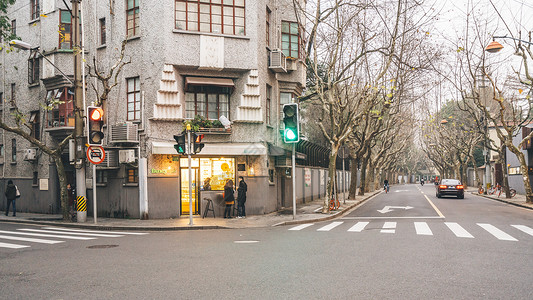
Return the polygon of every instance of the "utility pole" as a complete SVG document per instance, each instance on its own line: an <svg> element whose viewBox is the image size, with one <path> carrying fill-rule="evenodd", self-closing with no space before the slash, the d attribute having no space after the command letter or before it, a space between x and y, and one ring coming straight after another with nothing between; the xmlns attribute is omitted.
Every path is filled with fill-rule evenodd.
<svg viewBox="0 0 533 300"><path fill-rule="evenodd" d="M84 149L85 141L83 137L84 122L83 113L85 109L83 106L83 92L81 67L82 63L81 55L83 50L80 40L80 21L79 8L81 0L71 0L72 6L72 21L73 43L74 65L74 105L75 127L74 131L75 149L76 186L77 196L82 196L86 199L85 163L84 157L85 153ZM77 211L77 218L78 222L86 222L87 212L83 212Z"/></svg>

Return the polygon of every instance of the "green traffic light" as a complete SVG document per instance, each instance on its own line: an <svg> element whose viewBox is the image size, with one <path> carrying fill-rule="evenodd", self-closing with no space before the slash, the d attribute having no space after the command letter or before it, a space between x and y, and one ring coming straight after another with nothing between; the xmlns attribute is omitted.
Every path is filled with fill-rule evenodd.
<svg viewBox="0 0 533 300"><path fill-rule="evenodd" d="M296 135L294 131L290 129L286 129L285 131L285 135L286 139L287 140L291 141L296 139Z"/></svg>

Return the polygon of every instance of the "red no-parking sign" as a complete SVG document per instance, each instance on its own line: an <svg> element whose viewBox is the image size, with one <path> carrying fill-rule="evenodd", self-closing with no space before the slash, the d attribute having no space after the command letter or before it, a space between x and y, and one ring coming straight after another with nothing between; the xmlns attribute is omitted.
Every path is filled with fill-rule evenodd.
<svg viewBox="0 0 533 300"><path fill-rule="evenodd" d="M105 152L103 147L101 146L89 146L86 153L89 161L94 164L99 164L103 162L105 158Z"/></svg>

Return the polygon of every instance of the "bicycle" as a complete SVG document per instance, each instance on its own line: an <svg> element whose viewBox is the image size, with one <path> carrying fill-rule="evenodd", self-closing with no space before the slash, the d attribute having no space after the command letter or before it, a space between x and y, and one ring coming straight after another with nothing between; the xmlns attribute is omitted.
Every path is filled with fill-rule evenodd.
<svg viewBox="0 0 533 300"><path fill-rule="evenodd" d="M384 189L386 193L388 193L390 189L390 186L388 185L384 185Z"/></svg>
<svg viewBox="0 0 533 300"><path fill-rule="evenodd" d="M484 188L483 187L479 187L478 190L478 194L481 194L479 195L484 194Z"/></svg>
<svg viewBox="0 0 533 300"><path fill-rule="evenodd" d="M340 201L334 196L330 199L329 204L329 211L336 210L340 207Z"/></svg>
<svg viewBox="0 0 533 300"><path fill-rule="evenodd" d="M515 195L516 197L516 190L512 188L509 189L510 195L510 196L512 199ZM500 196L503 191L503 189L500 189L499 194L498 192L498 197L500 197Z"/></svg>

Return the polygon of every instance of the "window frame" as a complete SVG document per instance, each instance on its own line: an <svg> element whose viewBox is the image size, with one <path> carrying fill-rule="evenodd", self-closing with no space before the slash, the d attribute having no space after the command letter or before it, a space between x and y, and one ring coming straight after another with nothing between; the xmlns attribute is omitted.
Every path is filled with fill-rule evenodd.
<svg viewBox="0 0 533 300"><path fill-rule="evenodd" d="M125 183L128 184L138 184L139 182L139 175L138 168L130 167L126 167L125 170Z"/></svg>
<svg viewBox="0 0 533 300"><path fill-rule="evenodd" d="M58 31L59 35L58 38L58 49L73 49L73 45L72 34L73 34L72 29L73 24L72 23L72 16L69 10L59 10L59 25ZM63 19L62 17L64 13L66 13L70 15L70 22L68 23L63 23ZM63 45L67 46L65 45L70 44L69 48L64 48ZM67 25L69 28L69 30L66 29Z"/></svg>
<svg viewBox="0 0 533 300"><path fill-rule="evenodd" d="M55 99L59 99L62 103L55 106L47 112L46 117L46 128L66 127L70 127L69 124L74 122L74 92L72 88L66 87L60 87L62 88L47 91L47 95L46 102L48 106L50 104L50 100ZM57 120L57 125L53 124Z"/></svg>
<svg viewBox="0 0 533 300"><path fill-rule="evenodd" d="M11 32L13 36L16 36L16 19L13 19L11 22Z"/></svg>
<svg viewBox="0 0 533 300"><path fill-rule="evenodd" d="M126 111L127 115L126 117L127 121L141 121L141 91L140 76L134 77L126 78L126 96L127 104L126 102L127 107ZM130 110L130 95L133 95L133 110ZM134 89L130 92L130 80L133 80ZM133 118L130 118L130 113L133 113Z"/></svg>
<svg viewBox="0 0 533 300"><path fill-rule="evenodd" d="M175 0L174 19L176 30L182 30L196 32L203 32L228 35L241 36L246 36L246 0L229 0L233 4L224 4L227 0L216 3L193 0ZM209 13L202 11L202 7L208 8ZM236 16L237 11L242 12L242 16ZM226 31L227 28L232 28L231 33ZM241 18L243 24L236 24L238 19L240 23ZM210 28L206 31L205 25ZM208 15L208 20L204 17ZM220 30L214 29L219 28Z"/></svg>
<svg viewBox="0 0 533 300"><path fill-rule="evenodd" d="M12 107L14 106L16 99L16 83L11 83L11 97L10 101L12 105Z"/></svg>
<svg viewBox="0 0 533 300"><path fill-rule="evenodd" d="M39 19L40 15L40 9L39 0L30 0L31 12L31 20L35 20Z"/></svg>
<svg viewBox="0 0 533 300"><path fill-rule="evenodd" d="M271 86L267 84L266 87L266 113L265 120L267 125L270 126L272 125L271 118L271 109L272 105L271 104L272 90L272 86Z"/></svg>
<svg viewBox="0 0 533 300"><path fill-rule="evenodd" d="M99 21L99 31L100 45L106 45L106 18L100 18Z"/></svg>
<svg viewBox="0 0 533 300"><path fill-rule="evenodd" d="M139 35L139 21L140 17L139 0L124 0L126 1L126 37L129 38ZM130 19L132 21L132 25L130 28ZM130 1L131 1L133 5L131 8L130 5ZM132 17L129 16L131 15Z"/></svg>
<svg viewBox="0 0 533 300"><path fill-rule="evenodd" d="M299 22L287 21L282 21L281 28L281 49L283 53L284 53L286 57L294 58L296 59L301 58L301 46L300 27L298 23ZM289 47L288 49L284 47L285 42L283 40L284 36L288 36L289 38L289 42L288 40ZM293 24L296 24L297 30L296 34L292 33L291 30ZM292 45L294 44L293 39L296 38L297 49L292 49ZM288 24L289 31L288 32L284 32L284 24ZM296 57L292 55L295 50L297 55Z"/></svg>
<svg viewBox="0 0 533 300"><path fill-rule="evenodd" d="M267 6L266 11L266 47L270 48L270 31L271 15L271 11Z"/></svg>
<svg viewBox="0 0 533 300"><path fill-rule="evenodd" d="M16 138L14 138L12 139L11 152L11 159L12 163L17 163L17 147Z"/></svg>
<svg viewBox="0 0 533 300"><path fill-rule="evenodd" d="M214 86L194 86L185 91L185 113L186 119L192 119L198 115L202 116L209 120L217 120L223 115L229 119L231 119L230 113L231 109L230 105L231 101L231 88L220 87ZM216 110L217 118L210 118L208 113L212 112L209 107L209 95L216 95ZM193 111L189 109L189 103L193 101L188 100L190 95L194 96L194 112L191 116L191 111ZM220 95L227 95L227 103L223 103L221 99ZM227 104L227 110L221 110L221 105ZM198 99L198 95L203 95L203 101ZM203 104L203 111L199 109L199 104Z"/></svg>
<svg viewBox="0 0 533 300"><path fill-rule="evenodd" d="M41 123L40 112L41 111L37 110L35 111L31 111L30 113L30 117L29 122L31 125L31 131L30 135L35 138L35 139L40 140L40 135L41 131L40 129Z"/></svg>
<svg viewBox="0 0 533 300"><path fill-rule="evenodd" d="M31 52L30 57L28 60L28 82L30 85L39 83L40 75L40 59L38 56L38 52L32 50L32 54Z"/></svg>

